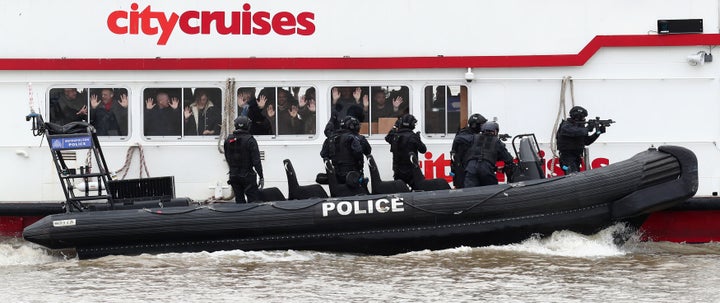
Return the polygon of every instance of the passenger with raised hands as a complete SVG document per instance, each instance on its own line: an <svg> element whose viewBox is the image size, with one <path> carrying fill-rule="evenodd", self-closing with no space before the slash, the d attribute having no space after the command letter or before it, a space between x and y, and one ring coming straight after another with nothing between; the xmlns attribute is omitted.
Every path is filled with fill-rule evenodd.
<svg viewBox="0 0 720 303"><path fill-rule="evenodd" d="M178 97L171 97L166 91L158 91L155 98L149 96L145 102L145 113L144 117L145 133L146 136L181 136L181 130L180 123L181 119L180 101Z"/></svg>
<svg viewBox="0 0 720 303"><path fill-rule="evenodd" d="M81 97L81 95L76 88L64 88L63 93L58 99L57 103L59 108L58 117L51 117L51 121L63 125L71 122L86 121L88 116L87 97Z"/></svg>
<svg viewBox="0 0 720 303"><path fill-rule="evenodd" d="M206 92L202 90L196 90L195 95L195 101L184 108L184 131L185 135L193 135L197 136L210 135L217 135L220 133L221 119L221 115L220 111L209 98Z"/></svg>
<svg viewBox="0 0 720 303"><path fill-rule="evenodd" d="M113 88L102 88L99 98L97 94L91 94L90 99L90 104L91 108L90 115L90 123L95 127L97 135L104 136L126 136L128 129L128 98L127 94L121 94L119 100L115 101Z"/></svg>

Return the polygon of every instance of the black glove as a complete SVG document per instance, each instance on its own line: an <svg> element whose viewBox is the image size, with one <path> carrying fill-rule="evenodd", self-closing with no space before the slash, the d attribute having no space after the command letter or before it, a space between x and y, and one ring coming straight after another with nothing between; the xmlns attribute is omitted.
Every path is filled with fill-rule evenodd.
<svg viewBox="0 0 720 303"><path fill-rule="evenodd" d="M333 168L332 163L330 159L325 158L323 159L326 170L331 170Z"/></svg>
<svg viewBox="0 0 720 303"><path fill-rule="evenodd" d="M259 180L258 185L258 189L262 190L264 187L264 178L261 177Z"/></svg>
<svg viewBox="0 0 720 303"><path fill-rule="evenodd" d="M588 132L593 132L595 128L596 127L592 124L588 124L587 127L586 126Z"/></svg>
<svg viewBox="0 0 720 303"><path fill-rule="evenodd" d="M506 164L503 169L503 172L506 174L507 178L507 183L512 183L513 181L513 175L516 167L517 166L513 163L509 164Z"/></svg>
<svg viewBox="0 0 720 303"><path fill-rule="evenodd" d="M598 135L599 134L602 134L606 132L606 127L604 126L599 126L597 130Z"/></svg>

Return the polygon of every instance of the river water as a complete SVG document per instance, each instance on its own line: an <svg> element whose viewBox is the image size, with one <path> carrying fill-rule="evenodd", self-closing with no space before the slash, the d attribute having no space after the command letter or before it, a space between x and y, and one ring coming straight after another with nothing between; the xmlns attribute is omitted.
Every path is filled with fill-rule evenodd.
<svg viewBox="0 0 720 303"><path fill-rule="evenodd" d="M617 225L590 236L561 231L542 239L532 238L518 244L477 248L462 247L439 251L423 251L390 256L375 256L299 251L270 251L252 252L236 251L129 256L111 256L93 260L79 260L70 253L49 252L35 245L19 239L0 239L0 302L590 302L720 302L720 243L690 245L658 242L639 242L632 238L621 246L613 244L612 234L624 226Z"/></svg>

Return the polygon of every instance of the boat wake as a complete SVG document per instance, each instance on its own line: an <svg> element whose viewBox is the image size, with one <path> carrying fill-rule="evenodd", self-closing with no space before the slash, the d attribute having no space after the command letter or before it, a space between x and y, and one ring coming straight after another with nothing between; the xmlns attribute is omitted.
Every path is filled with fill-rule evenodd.
<svg viewBox="0 0 720 303"><path fill-rule="evenodd" d="M67 260L67 257L59 253L52 253L48 250L40 246L23 240L18 238L0 238L0 266L23 265L34 265L50 263L60 261Z"/></svg>
<svg viewBox="0 0 720 303"><path fill-rule="evenodd" d="M628 249L635 241L636 237L633 230L622 223L618 223L592 235L585 235L565 230L561 231L557 231L546 237L534 236L520 243L500 246L489 246L480 249L502 251L525 252L534 254L584 258L601 257L621 256L632 252ZM617 235L631 235L624 245L617 245Z"/></svg>

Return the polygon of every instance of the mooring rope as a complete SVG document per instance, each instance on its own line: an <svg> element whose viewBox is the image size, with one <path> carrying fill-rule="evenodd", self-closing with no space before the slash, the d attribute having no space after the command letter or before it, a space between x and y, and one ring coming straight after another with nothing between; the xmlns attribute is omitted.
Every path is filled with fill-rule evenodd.
<svg viewBox="0 0 720 303"><path fill-rule="evenodd" d="M145 173L145 175L148 179L150 176L145 160L144 153L141 143L136 143L136 145L129 146L126 154L126 158L125 162L122 167L114 172L116 175L121 172L123 172L121 179L125 179L126 176L129 170L130 165L135 151L138 151L140 160L139 167L140 172L139 173L139 178L143 178L143 170Z"/></svg>

